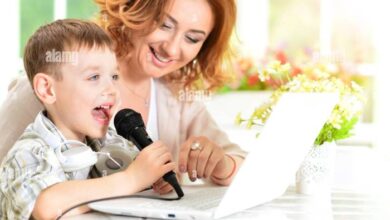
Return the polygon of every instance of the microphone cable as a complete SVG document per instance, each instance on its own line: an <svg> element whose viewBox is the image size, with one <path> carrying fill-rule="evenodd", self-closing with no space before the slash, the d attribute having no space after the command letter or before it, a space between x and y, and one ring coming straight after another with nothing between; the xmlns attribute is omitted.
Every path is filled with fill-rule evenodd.
<svg viewBox="0 0 390 220"><path fill-rule="evenodd" d="M56 218L56 220L60 220L65 214L78 207L92 203L103 201L119 199L128 198L138 198L153 199L165 201L174 201L179 200L182 198L179 196L176 198L167 198L154 196L140 195L123 195L121 196L108 197L92 200L91 200L77 204L67 209Z"/></svg>

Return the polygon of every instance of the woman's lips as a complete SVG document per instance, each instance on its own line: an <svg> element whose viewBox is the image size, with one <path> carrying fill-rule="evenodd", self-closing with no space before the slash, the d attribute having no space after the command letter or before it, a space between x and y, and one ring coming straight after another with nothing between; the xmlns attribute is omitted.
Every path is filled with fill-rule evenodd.
<svg viewBox="0 0 390 220"><path fill-rule="evenodd" d="M158 67L162 68L168 66L171 62L173 60L169 59L168 59L164 57L159 54L151 47L150 46L150 50L153 64L157 66Z"/></svg>

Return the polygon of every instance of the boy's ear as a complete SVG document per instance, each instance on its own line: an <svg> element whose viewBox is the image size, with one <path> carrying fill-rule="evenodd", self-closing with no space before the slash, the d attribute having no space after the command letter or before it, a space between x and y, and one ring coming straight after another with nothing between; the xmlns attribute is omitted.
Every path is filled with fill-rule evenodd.
<svg viewBox="0 0 390 220"><path fill-rule="evenodd" d="M54 91L54 79L50 75L43 73L38 73L34 76L33 80L33 84L34 90L37 96L41 101L42 102L46 104L53 104L56 100L56 95Z"/></svg>

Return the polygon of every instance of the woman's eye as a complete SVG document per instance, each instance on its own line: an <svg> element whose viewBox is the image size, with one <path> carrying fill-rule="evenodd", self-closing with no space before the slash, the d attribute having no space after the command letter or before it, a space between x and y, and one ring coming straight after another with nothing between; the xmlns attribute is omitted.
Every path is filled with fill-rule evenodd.
<svg viewBox="0 0 390 220"><path fill-rule="evenodd" d="M192 43L197 43L200 41L198 39L191 37L188 36L186 37L189 42Z"/></svg>
<svg viewBox="0 0 390 220"><path fill-rule="evenodd" d="M88 78L88 80L93 81L94 81L98 80L100 76L96 74L97 75L93 75Z"/></svg>
<svg viewBox="0 0 390 220"><path fill-rule="evenodd" d="M161 28L164 29L171 29L172 27L172 25L166 22L164 22L163 24L162 22Z"/></svg>

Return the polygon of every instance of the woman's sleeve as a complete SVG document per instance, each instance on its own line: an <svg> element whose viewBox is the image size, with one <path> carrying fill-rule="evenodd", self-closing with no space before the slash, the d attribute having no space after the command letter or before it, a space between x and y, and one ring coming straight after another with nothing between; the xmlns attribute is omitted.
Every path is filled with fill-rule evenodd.
<svg viewBox="0 0 390 220"><path fill-rule="evenodd" d="M236 144L231 142L226 134L217 124L208 111L206 107L203 103L199 102L194 102L185 104L183 115L186 120L186 127L187 135L186 133L187 138L191 136L205 136L223 148L224 148L225 152L231 155L241 156L239 157L245 158L247 153L243 150Z"/></svg>
<svg viewBox="0 0 390 220"><path fill-rule="evenodd" d="M32 122L40 110L44 109L34 94L29 82L26 77L22 77L14 80L9 86L8 91L9 91L5 101L3 103L0 108L0 162L5 155L24 131L28 124Z"/></svg>

